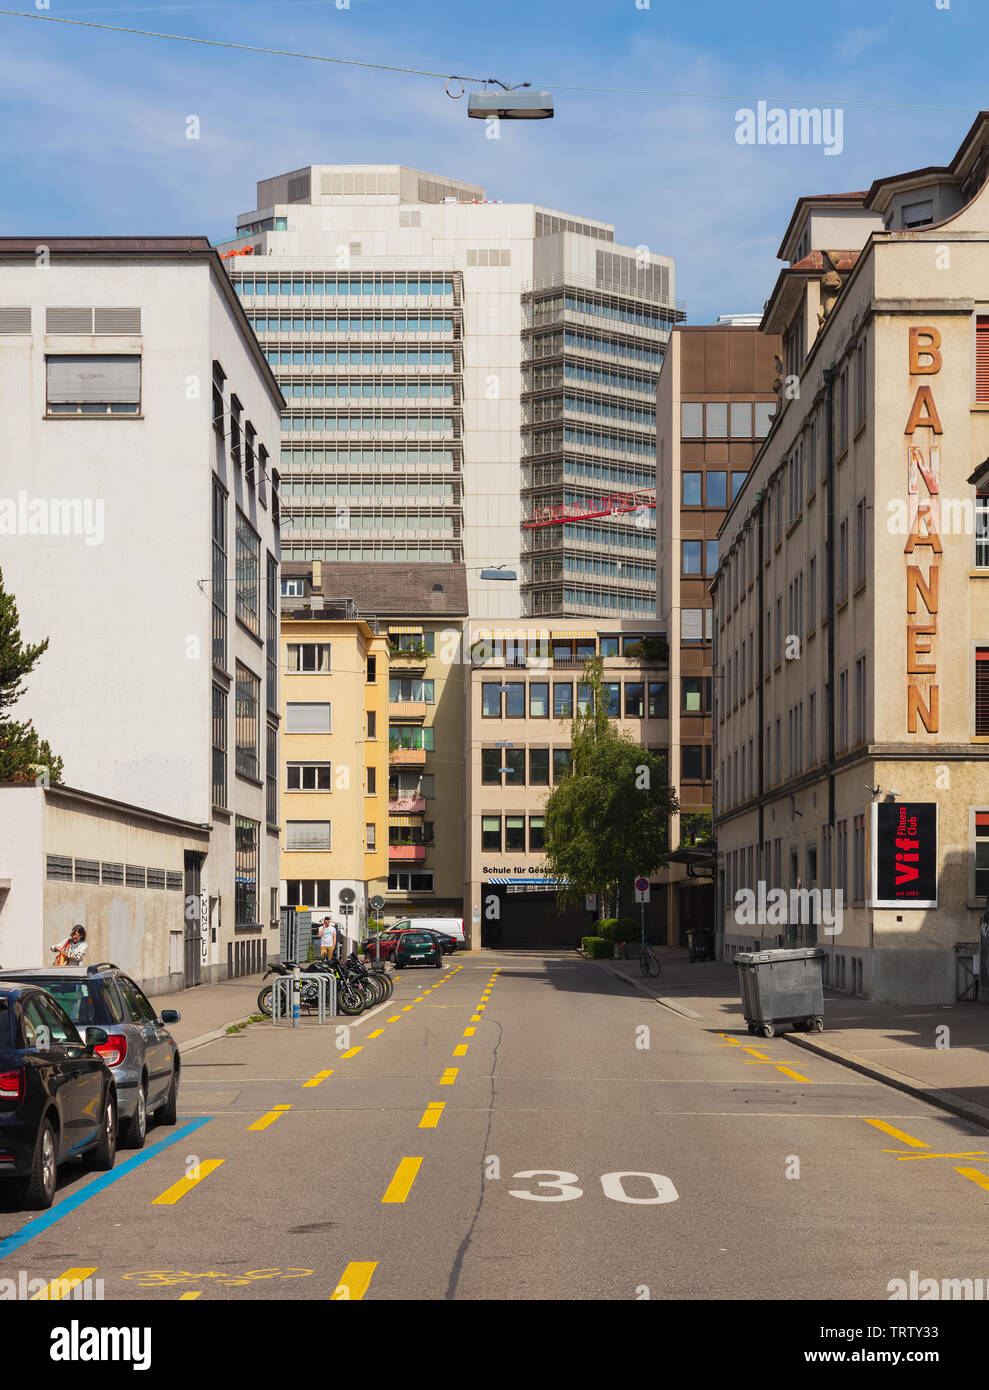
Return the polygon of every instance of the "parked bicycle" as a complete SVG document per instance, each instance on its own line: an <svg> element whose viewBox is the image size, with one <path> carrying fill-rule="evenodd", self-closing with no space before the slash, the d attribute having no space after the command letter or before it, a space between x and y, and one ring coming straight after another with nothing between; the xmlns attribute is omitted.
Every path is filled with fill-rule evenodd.
<svg viewBox="0 0 989 1390"><path fill-rule="evenodd" d="M659 959L654 954L648 945L643 944L640 956L640 969L643 976L647 976L658 977L661 973L661 965Z"/></svg>

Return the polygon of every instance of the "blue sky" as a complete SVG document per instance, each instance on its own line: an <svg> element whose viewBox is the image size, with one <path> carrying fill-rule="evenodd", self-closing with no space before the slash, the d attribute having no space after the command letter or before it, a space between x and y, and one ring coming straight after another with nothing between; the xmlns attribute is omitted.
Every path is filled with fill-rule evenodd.
<svg viewBox="0 0 989 1390"><path fill-rule="evenodd" d="M254 207L256 180L315 162L399 162L484 184L490 198L536 202L615 223L617 240L676 257L676 296L686 302L690 323L711 322L719 313L760 310L779 272L775 254L795 201L802 194L866 188L877 176L948 161L989 93L984 73L989 24L988 1L835 0L816 6L761 0L649 0L648 10L629 0L474 0L352 0L344 10L333 0L175 0L167 2L53 0L45 12L22 0L16 9L41 14L548 86L556 93L556 118L538 123L503 123L496 141L431 79L203 47L0 15L0 153L4 179L0 226L2 234L231 234L237 214ZM759 101L843 109L843 151L832 157L820 147L741 146L734 141L736 109ZM609 95L568 88L662 89L700 96ZM201 139L185 139L187 115L199 116Z"/></svg>

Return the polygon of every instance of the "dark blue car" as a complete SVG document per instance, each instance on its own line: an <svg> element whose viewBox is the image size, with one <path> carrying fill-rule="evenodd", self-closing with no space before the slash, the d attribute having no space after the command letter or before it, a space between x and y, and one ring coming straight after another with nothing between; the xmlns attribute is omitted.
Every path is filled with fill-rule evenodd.
<svg viewBox="0 0 989 1390"><path fill-rule="evenodd" d="M0 986L0 1176L14 1180L20 1205L34 1210L50 1207L54 1198L57 1165L79 1155L95 1170L110 1170L115 1163L117 1131L117 1096L112 1074L93 1048L108 1041L106 1032L99 1028L88 1028L85 1042L59 1004L45 991L33 985L4 981Z"/></svg>

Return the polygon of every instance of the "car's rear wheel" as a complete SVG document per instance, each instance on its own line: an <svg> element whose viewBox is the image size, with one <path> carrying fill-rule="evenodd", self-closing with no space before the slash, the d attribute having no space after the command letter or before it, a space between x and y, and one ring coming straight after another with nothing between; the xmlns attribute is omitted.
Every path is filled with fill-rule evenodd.
<svg viewBox="0 0 989 1390"><path fill-rule="evenodd" d="M100 1123L98 1140L95 1146L86 1153L85 1160L88 1167L97 1171L108 1171L113 1168L116 1156L117 1134L117 1116L115 1096L112 1092L108 1092L105 1101Z"/></svg>
<svg viewBox="0 0 989 1390"><path fill-rule="evenodd" d="M134 1112L128 1121L121 1137L121 1147L138 1150L144 1147L147 1134L147 1084L143 1076L138 1086Z"/></svg>
<svg viewBox="0 0 989 1390"><path fill-rule="evenodd" d="M51 1207L55 1192L57 1164L57 1142L54 1127L50 1119L45 1118L39 1133L30 1173L18 1183L18 1197L22 1208L33 1210L44 1210Z"/></svg>
<svg viewBox="0 0 989 1390"><path fill-rule="evenodd" d="M155 1112L155 1117L159 1123L171 1126L175 1125L177 1121L177 1099L179 1080L178 1070L174 1069L171 1082L165 1101Z"/></svg>

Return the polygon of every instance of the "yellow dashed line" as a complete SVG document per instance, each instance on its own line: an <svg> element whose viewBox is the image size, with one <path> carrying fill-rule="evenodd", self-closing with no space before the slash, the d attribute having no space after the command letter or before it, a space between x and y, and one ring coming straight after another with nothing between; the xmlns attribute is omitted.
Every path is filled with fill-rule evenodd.
<svg viewBox="0 0 989 1390"><path fill-rule="evenodd" d="M367 1039L370 1040L382 1035L383 1035L384 1029L378 1029L367 1035Z"/></svg>
<svg viewBox="0 0 989 1390"><path fill-rule="evenodd" d="M459 1069L455 1067L445 1069L440 1079L439 1084L446 1085L451 1085L455 1082Z"/></svg>
<svg viewBox="0 0 989 1390"><path fill-rule="evenodd" d="M187 1291L180 1295L180 1301L189 1301L198 1299L201 1295L201 1291Z"/></svg>
<svg viewBox="0 0 989 1390"><path fill-rule="evenodd" d="M353 1301L363 1299L378 1263L379 1262L350 1262L346 1267L339 1283L331 1297L331 1301Z"/></svg>
<svg viewBox="0 0 989 1390"><path fill-rule="evenodd" d="M954 1170L986 1190L989 1191L989 1176L976 1169L958 1167Z"/></svg>
<svg viewBox="0 0 989 1390"><path fill-rule="evenodd" d="M469 1037L474 1035L477 1030L473 1027L466 1027L462 1035L464 1037Z"/></svg>
<svg viewBox="0 0 989 1390"><path fill-rule="evenodd" d="M266 1128L283 1115L287 1111L292 1107L289 1105L279 1105L263 1115L256 1121L248 1126L248 1131L253 1131L262 1130Z"/></svg>
<svg viewBox="0 0 989 1390"><path fill-rule="evenodd" d="M452 1055L461 1057L466 1055L468 1050L468 1044L462 1044L455 1047Z"/></svg>
<svg viewBox="0 0 989 1390"><path fill-rule="evenodd" d="M187 1177L180 1180L152 1201L152 1205L173 1205L225 1161L221 1159L204 1161L198 1164L198 1175L194 1177Z"/></svg>
<svg viewBox="0 0 989 1390"><path fill-rule="evenodd" d="M445 1103L439 1102L433 1102L428 1104L426 1110L423 1115L418 1127L422 1129L437 1127L440 1116L445 1106Z"/></svg>
<svg viewBox="0 0 989 1390"><path fill-rule="evenodd" d="M401 1020L401 1014L390 1017L386 1022L391 1023Z"/></svg>
<svg viewBox="0 0 989 1390"><path fill-rule="evenodd" d="M363 1045L359 1045L349 1049L341 1054L341 1059L347 1059L356 1055L362 1050Z"/></svg>
<svg viewBox="0 0 989 1390"><path fill-rule="evenodd" d="M403 1014L405 1012L411 1011L412 1005L408 1005L410 1006L405 1006L402 1010Z"/></svg>
<svg viewBox="0 0 989 1390"><path fill-rule="evenodd" d="M471 1022L477 1022L481 1021L481 1014L476 1013L471 1016Z"/></svg>
<svg viewBox="0 0 989 1390"><path fill-rule="evenodd" d="M914 1148L930 1148L929 1144L915 1139L881 1120L872 1118L863 1117L864 1121Z"/></svg>
<svg viewBox="0 0 989 1390"><path fill-rule="evenodd" d="M45 1289L38 1292L31 1296L31 1301L50 1301L61 1300L86 1279L95 1274L98 1267L85 1268L81 1267L67 1269L61 1276L49 1283Z"/></svg>
<svg viewBox="0 0 989 1390"><path fill-rule="evenodd" d="M382 1199L382 1204L400 1204L405 1202L423 1160L421 1157L406 1157L401 1160L391 1181Z"/></svg>
<svg viewBox="0 0 989 1390"><path fill-rule="evenodd" d="M318 1073L308 1081L304 1083L304 1088L316 1087L324 1080L333 1075L333 1069Z"/></svg>
<svg viewBox="0 0 989 1390"><path fill-rule="evenodd" d="M781 1064L776 1064L776 1069L785 1075L799 1081L810 1083L810 1079L800 1074Z"/></svg>
<svg viewBox="0 0 989 1390"><path fill-rule="evenodd" d="M750 1046L743 1049L754 1057L761 1061L766 1061L770 1060L765 1054L755 1048Z"/></svg>

